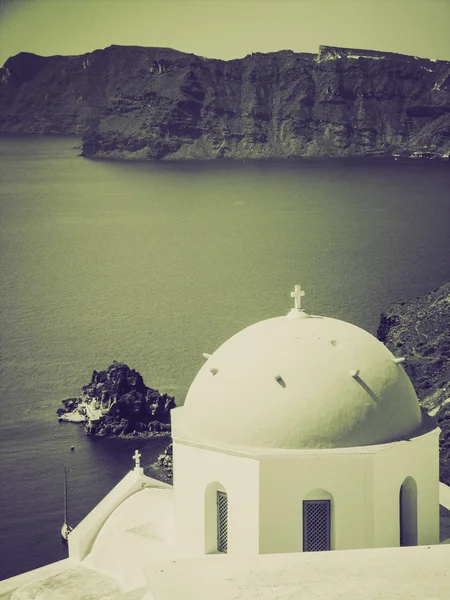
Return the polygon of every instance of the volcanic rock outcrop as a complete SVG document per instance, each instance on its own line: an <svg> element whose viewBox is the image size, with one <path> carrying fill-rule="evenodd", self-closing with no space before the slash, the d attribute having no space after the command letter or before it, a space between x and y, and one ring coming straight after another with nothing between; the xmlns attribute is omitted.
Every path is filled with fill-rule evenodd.
<svg viewBox="0 0 450 600"><path fill-rule="evenodd" d="M73 134L83 136L83 155L87 157L123 159L232 159L378 155L382 156L424 154L449 157L450 149L450 63L390 53L321 46L318 54L297 53L287 50L265 54L257 53L229 61L210 59L165 48L112 46L80 56L62 56L42 57L24 52L8 59L0 72L0 133Z"/></svg>
<svg viewBox="0 0 450 600"><path fill-rule="evenodd" d="M440 456L441 480L450 485L450 282L422 297L393 304L382 314L377 336L391 351L396 357L406 357L403 366L413 383L422 406L433 415L442 431L440 439Z"/></svg>
<svg viewBox="0 0 450 600"><path fill-rule="evenodd" d="M153 466L160 474L165 480L171 481L173 477L173 444L174 443L170 442L163 453L159 455L157 460Z"/></svg>
<svg viewBox="0 0 450 600"><path fill-rule="evenodd" d="M142 377L139 373L120 362L114 362L108 369L99 372L93 371L91 381L83 387L81 396L77 398L70 398L63 401L64 408L59 408L57 414L61 420L84 422L88 433L99 435L147 435L170 434L170 410L176 406L174 398L166 394L161 394L156 390L145 385Z"/></svg>

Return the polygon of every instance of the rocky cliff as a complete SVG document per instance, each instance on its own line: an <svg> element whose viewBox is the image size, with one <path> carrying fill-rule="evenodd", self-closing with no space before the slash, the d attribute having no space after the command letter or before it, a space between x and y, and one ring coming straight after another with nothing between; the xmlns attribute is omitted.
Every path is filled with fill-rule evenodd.
<svg viewBox="0 0 450 600"><path fill-rule="evenodd" d="M174 443L170 442L163 453L159 455L158 460L151 466L158 471L160 476L165 480L171 482L173 478L173 444Z"/></svg>
<svg viewBox="0 0 450 600"><path fill-rule="evenodd" d="M64 408L59 408L57 412L60 420L85 423L86 431L91 434L104 435L138 435L170 434L170 410L176 406L174 398L166 394L161 394L156 390L145 385L142 377L139 373L122 363L114 362L108 369L98 372L94 370L91 380L87 385L83 386L81 395L76 398L70 398L63 401Z"/></svg>
<svg viewBox="0 0 450 600"><path fill-rule="evenodd" d="M103 157L125 159L174 159L249 158L386 155L428 152L447 157L450 152L450 63L388 53L321 46L318 55L285 51L266 54L256 53L241 59L226 61L206 58L169 49L112 46L81 56L55 56L46 58L24 53L8 59L0 72L0 133L74 134L83 136L83 154L88 157Z"/></svg>
<svg viewBox="0 0 450 600"><path fill-rule="evenodd" d="M397 357L405 357L404 368L414 384L420 402L435 418L442 431L440 439L440 452L441 480L450 485L450 282L424 296L408 301L404 301L393 304L382 314L377 335Z"/></svg>

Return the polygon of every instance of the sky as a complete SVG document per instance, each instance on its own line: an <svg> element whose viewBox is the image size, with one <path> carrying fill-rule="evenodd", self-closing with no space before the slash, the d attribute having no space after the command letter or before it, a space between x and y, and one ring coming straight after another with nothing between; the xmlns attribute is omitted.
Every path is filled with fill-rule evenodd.
<svg viewBox="0 0 450 600"><path fill-rule="evenodd" d="M47 56L57 54L81 54L113 44L169 47L207 57L227 59L242 57L252 52L266 52L288 49L298 52L317 52L319 45L328 45L389 51L450 61L450 0L132 0L0 0L0 66L10 56L25 51Z"/></svg>

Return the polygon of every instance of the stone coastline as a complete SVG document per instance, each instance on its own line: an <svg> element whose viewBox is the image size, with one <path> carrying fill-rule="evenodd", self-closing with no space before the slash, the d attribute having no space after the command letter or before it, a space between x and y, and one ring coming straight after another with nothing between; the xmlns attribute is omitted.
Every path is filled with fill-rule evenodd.
<svg viewBox="0 0 450 600"><path fill-rule="evenodd" d="M86 416L79 411L77 407L76 409L75 409L71 412L66 413L62 413L58 418L59 421L63 421L73 423L85 423L86 421Z"/></svg>
<svg viewBox="0 0 450 600"><path fill-rule="evenodd" d="M156 390L145 385L141 375L123 363L115 362L106 369L100 372L94 371L90 382L82 388L82 394L78 397L66 399L62 402L63 406L57 410L59 420L75 423L84 423L86 433L99 436L148 437L170 435L170 410L176 406L174 398L166 394L162 394Z"/></svg>
<svg viewBox="0 0 450 600"><path fill-rule="evenodd" d="M158 460L153 463L152 467L160 473L164 480L171 481L173 477L173 444L171 440L164 452L158 456Z"/></svg>

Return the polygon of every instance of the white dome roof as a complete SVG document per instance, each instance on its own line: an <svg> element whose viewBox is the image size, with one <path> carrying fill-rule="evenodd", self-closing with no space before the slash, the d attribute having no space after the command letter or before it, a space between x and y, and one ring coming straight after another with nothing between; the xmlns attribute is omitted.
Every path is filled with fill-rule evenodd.
<svg viewBox="0 0 450 600"><path fill-rule="evenodd" d="M421 412L413 386L405 372L388 349L372 335L358 327L336 319L306 315L303 311L294 309L288 315L259 322L237 333L208 358L194 380L187 394L183 412L184 429L196 441L229 446L290 449L354 447L397 441L414 435L420 429L422 421Z"/></svg>

